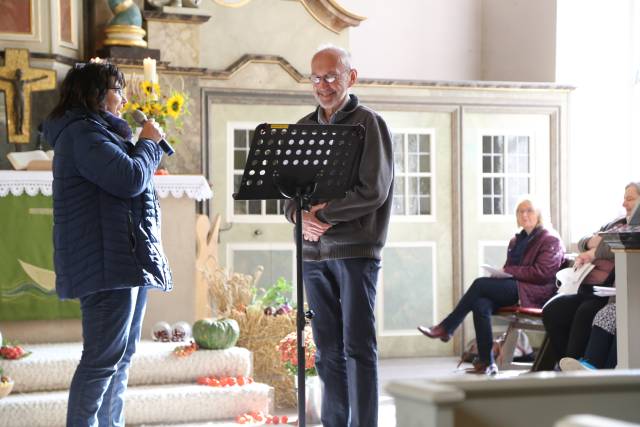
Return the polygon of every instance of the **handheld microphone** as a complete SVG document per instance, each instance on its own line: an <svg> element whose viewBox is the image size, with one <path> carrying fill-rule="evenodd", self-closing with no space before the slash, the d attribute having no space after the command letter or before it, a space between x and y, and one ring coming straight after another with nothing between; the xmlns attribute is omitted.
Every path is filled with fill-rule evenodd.
<svg viewBox="0 0 640 427"><path fill-rule="evenodd" d="M131 112L133 120L139 125L142 126L148 120L146 116L141 110L135 110ZM167 141L163 138L159 141L159 145L167 155L171 156L175 151Z"/></svg>

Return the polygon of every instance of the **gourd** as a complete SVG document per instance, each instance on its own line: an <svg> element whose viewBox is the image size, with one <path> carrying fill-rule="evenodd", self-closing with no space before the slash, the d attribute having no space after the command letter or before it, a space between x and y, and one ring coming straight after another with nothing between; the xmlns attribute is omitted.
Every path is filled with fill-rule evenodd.
<svg viewBox="0 0 640 427"><path fill-rule="evenodd" d="M237 321L233 319L219 319L208 318L202 319L195 322L192 329L192 335L196 342L201 348L210 349L226 349L235 345L239 337L240 330Z"/></svg>

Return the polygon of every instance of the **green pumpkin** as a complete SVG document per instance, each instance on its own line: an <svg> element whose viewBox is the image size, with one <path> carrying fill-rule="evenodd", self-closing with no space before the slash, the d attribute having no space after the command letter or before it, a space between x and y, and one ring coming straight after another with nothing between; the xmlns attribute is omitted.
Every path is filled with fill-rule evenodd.
<svg viewBox="0 0 640 427"><path fill-rule="evenodd" d="M226 349L235 345L239 337L239 327L237 321L233 319L216 319L208 318L196 321L193 326L192 334L197 344L201 347L207 349Z"/></svg>

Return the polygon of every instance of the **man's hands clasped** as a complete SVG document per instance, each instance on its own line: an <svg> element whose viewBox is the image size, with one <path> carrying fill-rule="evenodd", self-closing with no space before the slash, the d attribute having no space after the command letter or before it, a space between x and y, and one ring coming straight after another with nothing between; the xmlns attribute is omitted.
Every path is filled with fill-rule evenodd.
<svg viewBox="0 0 640 427"><path fill-rule="evenodd" d="M311 207L310 211L302 211L303 229L303 239L314 242L319 240L322 235L331 227L331 225L323 222L316 217L316 212L325 207L327 203L321 203Z"/></svg>

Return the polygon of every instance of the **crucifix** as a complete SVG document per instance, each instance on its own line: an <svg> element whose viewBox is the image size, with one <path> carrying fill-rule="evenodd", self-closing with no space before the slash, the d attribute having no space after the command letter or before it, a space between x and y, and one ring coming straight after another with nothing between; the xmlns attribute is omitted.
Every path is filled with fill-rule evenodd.
<svg viewBox="0 0 640 427"><path fill-rule="evenodd" d="M23 144L29 143L30 137L31 107L31 92L36 91L50 90L55 88L56 78L56 71L38 68L31 68L29 62L29 51L25 49L12 49L8 48L4 50L5 56L4 66L0 68L0 90L4 91L7 108L8 138L10 143Z"/></svg>

